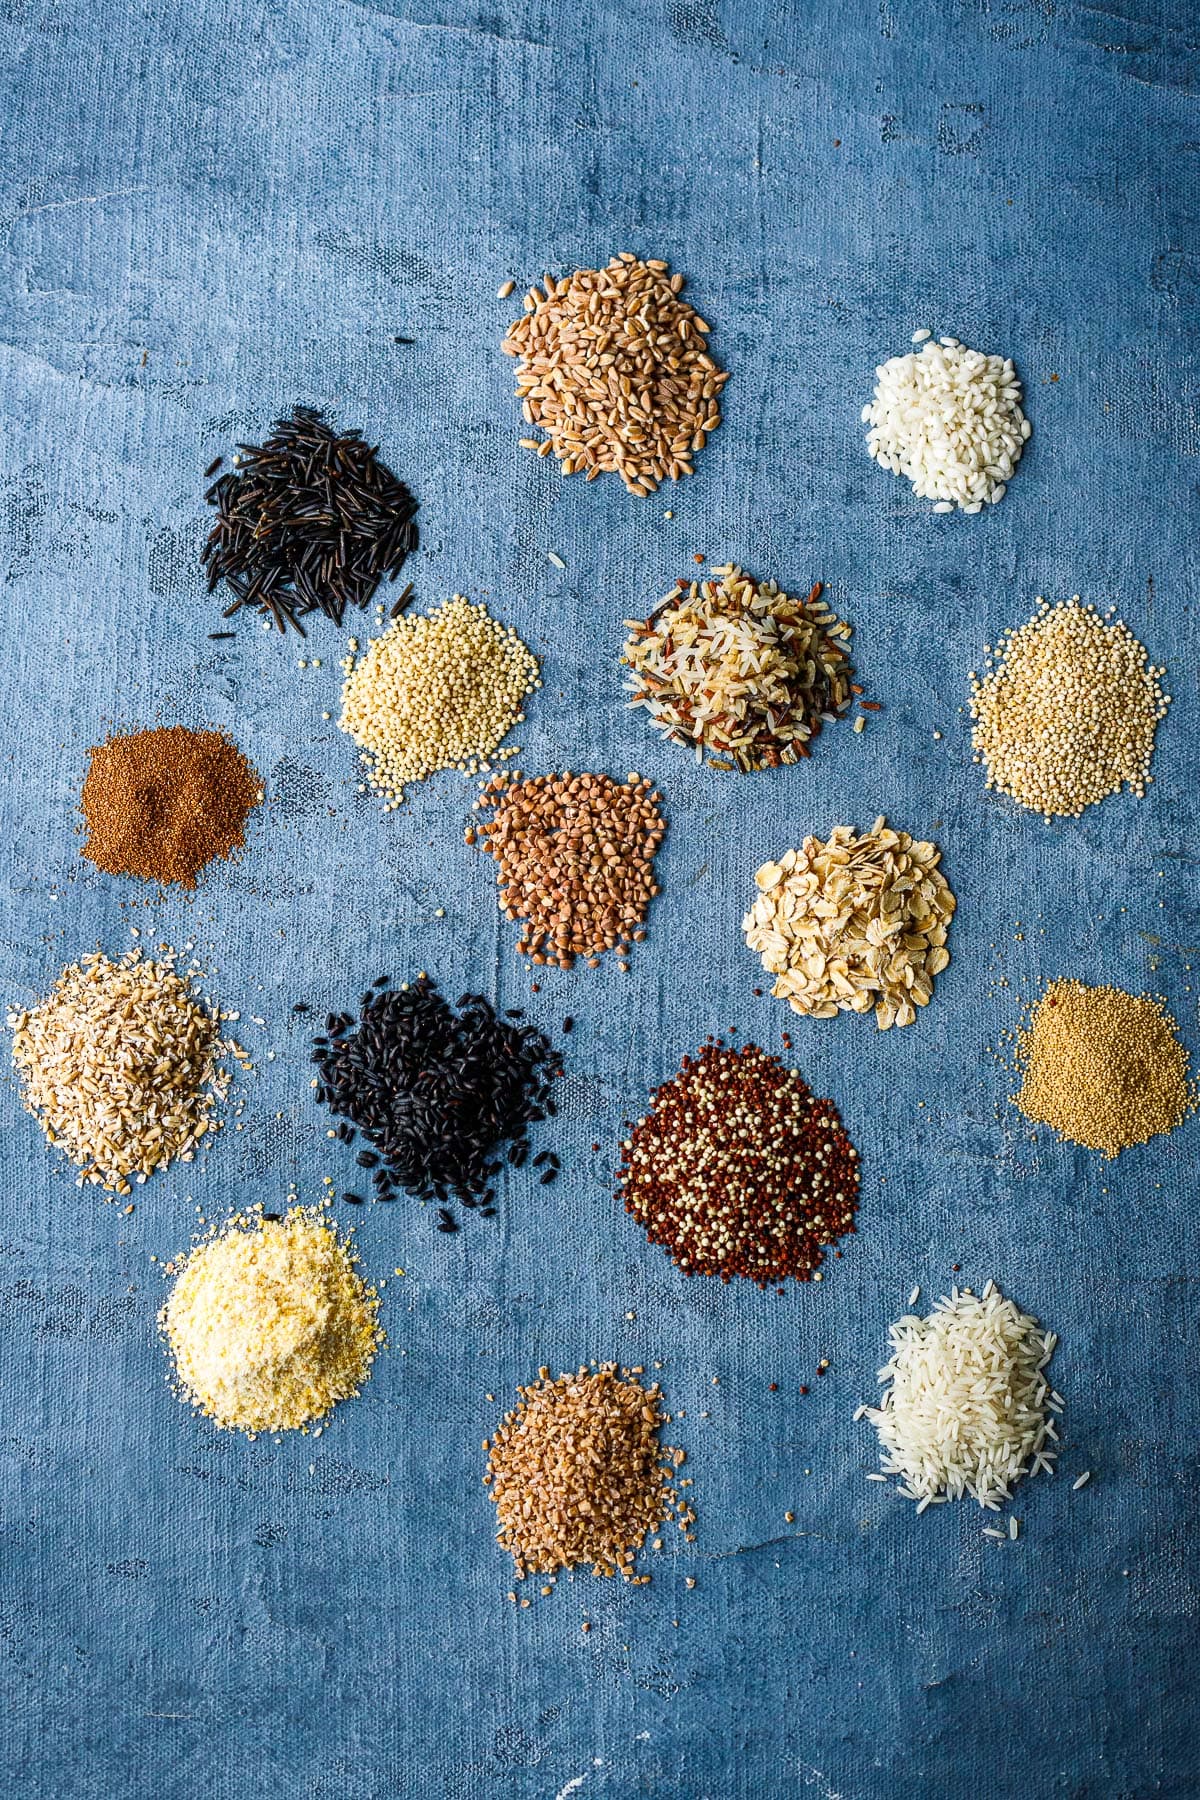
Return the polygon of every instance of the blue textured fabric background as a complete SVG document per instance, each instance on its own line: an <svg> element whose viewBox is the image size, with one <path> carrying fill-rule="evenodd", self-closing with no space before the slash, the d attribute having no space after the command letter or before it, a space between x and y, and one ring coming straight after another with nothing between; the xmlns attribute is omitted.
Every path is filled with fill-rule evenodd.
<svg viewBox="0 0 1200 1800"><path fill-rule="evenodd" d="M152 1180L129 1219L75 1187L6 1083L0 1281L4 1790L27 1800L271 1796L316 1800L809 1796L819 1800L1136 1800L1197 1794L1197 1126L1108 1165L1024 1128L990 1053L1042 976L1069 974L1164 992L1200 1051L1195 985L1197 351L1198 21L1189 0L742 3L252 0L6 0L0 164L0 571L3 575L0 992L23 1003L83 951L193 938L259 1067L207 1164ZM650 934L632 968L546 974L535 998L494 901L493 866L461 839L471 786L445 776L384 817L335 724L342 637L316 622L304 651L243 622L228 645L198 570L204 467L299 399L365 430L421 497L418 601L483 595L544 659L520 764L651 773L671 818ZM293 1001L343 1005L377 975L422 969L556 1026L573 1013L556 1187L512 1179L498 1220L441 1238L411 1201L359 1216L392 1347L321 1438L251 1443L215 1431L172 1398L155 1329L163 1260L187 1245L196 1215L349 1181L353 1156L327 1141ZM610 1186L621 1121L707 1032L729 1026L792 1055L816 1091L834 1097L864 1158L859 1234L821 1284L772 1294L684 1280L620 1212ZM724 425L680 488L646 503L528 456L500 338L527 281L629 248L681 267L730 376ZM621 704L621 618L650 604L700 550L805 589L819 575L851 621L866 690L886 704L862 736L831 728L811 764L737 784L658 744ZM511 1608L478 1448L523 1379L592 1356L661 1364L700 1519L694 1547L671 1541L646 1589L580 1577L522 1613ZM876 1442L853 1422L913 1283L944 1292L956 1263L978 1288L990 1275L1062 1336L1054 1371L1067 1402L1062 1474L1020 1489L1021 1541L991 1544L972 1504L923 1516L865 1477ZM910 1031L798 1020L768 998L738 929L757 864L806 835L877 815L938 842L961 908L935 1002ZM1051 827L987 793L970 753L966 673L1036 594L1113 603L1171 674L1151 793ZM110 727L161 720L227 726L263 773L270 793L243 860L164 902L80 862L76 806L88 748ZM923 324L1017 359L1035 437L999 509L941 518L866 459L859 416L877 365Z"/></svg>

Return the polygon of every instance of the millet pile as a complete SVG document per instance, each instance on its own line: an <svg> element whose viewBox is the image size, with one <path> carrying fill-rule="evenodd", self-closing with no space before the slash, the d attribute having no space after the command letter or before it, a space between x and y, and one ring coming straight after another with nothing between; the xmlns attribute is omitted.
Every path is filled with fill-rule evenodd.
<svg viewBox="0 0 1200 1800"><path fill-rule="evenodd" d="M695 1058L684 1057L679 1074L654 1091L651 1108L631 1129L623 1144L618 1183L625 1207L686 1274L744 1276L763 1286L789 1278L820 1281L824 1249L853 1231L860 1179L857 1155L831 1102L814 1097L797 1072L752 1043L737 1049L710 1040Z"/></svg>
<svg viewBox="0 0 1200 1800"><path fill-rule="evenodd" d="M648 1583L650 1576L636 1574L635 1558L646 1538L676 1512L678 1526L690 1537L695 1513L673 1490L672 1477L685 1460L683 1451L660 1445L659 1430L666 1421L658 1385L642 1386L638 1370L621 1370L608 1362L552 1378L544 1367L537 1382L518 1390L519 1404L482 1445L488 1457L485 1475L498 1516L497 1541L512 1554L518 1575L547 1574L589 1563L595 1576L618 1574L634 1584Z"/></svg>
<svg viewBox="0 0 1200 1800"><path fill-rule="evenodd" d="M225 858L244 844L246 819L263 797L261 781L236 745L222 732L173 726L117 735L92 748L80 804L88 829L82 855L108 873L194 889L198 872L213 859Z"/></svg>
<svg viewBox="0 0 1200 1800"><path fill-rule="evenodd" d="M625 620L629 632L621 658L629 669L630 707L644 708L658 731L720 769L743 772L791 764L811 754L810 746L822 727L849 708L854 690L846 645L852 630L822 602L819 581L805 599L782 592L774 581L757 582L733 564L715 568L707 579L678 585L645 621Z"/></svg>
<svg viewBox="0 0 1200 1800"><path fill-rule="evenodd" d="M748 946L761 955L764 968L776 977L772 992L802 1015L832 1019L839 1011L874 1012L879 1029L910 1025L932 996L935 978L951 961L945 942L957 902L939 868L940 850L933 844L890 829L881 815L870 832L859 837L850 826L837 826L826 842L814 837L757 870L758 898L742 922Z"/></svg>
<svg viewBox="0 0 1200 1800"><path fill-rule="evenodd" d="M303 1428L324 1418L339 1401L358 1394L384 1336L378 1324L378 1296L359 1273L350 1244L318 1210L296 1206L281 1217L266 1217L260 1208L236 1216L167 1268L176 1280L159 1320L185 1400L220 1427L255 1434Z"/></svg>
<svg viewBox="0 0 1200 1800"><path fill-rule="evenodd" d="M484 819L465 833L468 843L481 838L483 848L496 859L500 906L508 920L523 922L516 950L538 964L552 963L568 969L580 955L595 967L604 950L614 949L623 962L633 942L644 939L643 923L651 900L659 891L653 877L653 860L665 832L658 794L647 781L632 773L623 784L603 774L565 774L515 781L493 775L476 804Z"/></svg>
<svg viewBox="0 0 1200 1800"><path fill-rule="evenodd" d="M524 315L510 326L502 349L521 360L516 389L526 422L547 432L545 440L521 439L522 447L558 457L563 475L584 471L589 480L608 470L619 474L630 492L644 497L664 481L692 473L692 459L721 420L719 397L728 376L719 369L707 347L709 327L679 295L685 278L669 275L667 262L621 253L603 270L582 269L556 280L548 276L526 294Z"/></svg>
<svg viewBox="0 0 1200 1800"><path fill-rule="evenodd" d="M1109 986L1089 986L1077 980L1059 979L1048 984L1018 1036L1018 1055L1024 1078L1014 1104L1031 1121L1048 1124L1063 1138L1112 1158L1121 1151L1174 1129L1195 1106L1196 1092L1189 1078L1189 1058L1162 1000L1148 995L1137 996Z"/></svg>
<svg viewBox="0 0 1200 1800"><path fill-rule="evenodd" d="M495 621L484 606L456 596L427 615L399 618L357 659L355 641L342 665L345 675L339 724L359 745L371 785L385 796L390 810L401 803L406 786L450 767L469 774L478 772L514 725L524 721L522 702L540 684L537 661L514 630Z"/></svg>
<svg viewBox="0 0 1200 1800"><path fill-rule="evenodd" d="M131 1177L139 1183L177 1158L190 1162L205 1135L215 1128L214 1105L228 1091L230 1076L219 1060L227 1052L246 1062L242 1050L221 1038L220 1012L197 995L188 977L177 972L173 954L144 959L136 950L115 961L96 951L62 971L49 997L30 1008L10 1012L14 1060L27 1110L37 1117L50 1143L62 1149L80 1169L79 1183L89 1182L128 1197Z"/></svg>
<svg viewBox="0 0 1200 1800"><path fill-rule="evenodd" d="M1149 665L1147 652L1120 619L1112 620L1076 597L1052 607L1039 596L1038 611L1028 623L1004 634L983 680L971 671L974 759L987 765L987 783L1045 818L1075 815L1126 785L1140 798L1153 778L1150 773L1156 728L1171 702L1159 684L1166 670Z"/></svg>

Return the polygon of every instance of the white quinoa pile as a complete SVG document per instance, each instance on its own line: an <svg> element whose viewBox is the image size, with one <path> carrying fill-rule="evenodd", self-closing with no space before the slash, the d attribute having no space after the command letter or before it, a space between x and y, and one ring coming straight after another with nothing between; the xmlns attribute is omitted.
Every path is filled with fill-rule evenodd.
<svg viewBox="0 0 1200 1800"><path fill-rule="evenodd" d="M345 673L340 726L358 743L371 785L386 797L389 810L401 804L406 786L447 768L477 774L515 724L524 723L523 700L540 685L537 661L513 628L498 623L483 606L456 595L429 614L399 618L358 657L356 640L342 666Z"/></svg>
<svg viewBox="0 0 1200 1800"><path fill-rule="evenodd" d="M293 1207L283 1218L265 1217L260 1208L236 1216L168 1268L176 1280L159 1320L185 1400L220 1427L254 1434L301 1428L324 1418L338 1402L358 1394L384 1336L378 1324L378 1296L359 1273L350 1244L316 1208Z"/></svg>
<svg viewBox="0 0 1200 1800"><path fill-rule="evenodd" d="M221 1038L219 1010L199 997L188 978L176 970L173 952L153 959L134 951L115 961L96 951L64 969L49 996L31 1008L11 1011L7 1022L13 1033L12 1053L27 1110L38 1119L49 1142L61 1149L80 1170L79 1183L94 1183L125 1197L131 1193L131 1178L139 1183L177 1158L189 1162L204 1137L219 1124L212 1112L229 1088L230 1076L219 1060L227 1052L246 1062L240 1047Z"/></svg>
<svg viewBox="0 0 1200 1800"><path fill-rule="evenodd" d="M987 765L987 784L1047 818L1080 815L1086 807L1128 787L1141 798L1149 785L1156 728L1171 701L1159 684L1166 671L1149 664L1147 651L1121 621L1074 598L1052 606L1039 596L1035 615L1025 624L1004 634L994 653L985 645L990 665L983 678L971 671L974 760Z"/></svg>

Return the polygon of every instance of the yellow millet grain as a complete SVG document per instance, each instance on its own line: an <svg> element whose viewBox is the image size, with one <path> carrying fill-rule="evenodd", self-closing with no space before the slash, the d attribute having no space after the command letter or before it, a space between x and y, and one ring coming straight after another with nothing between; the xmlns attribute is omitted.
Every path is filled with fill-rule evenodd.
<svg viewBox="0 0 1200 1800"><path fill-rule="evenodd" d="M537 660L513 629L494 620L485 606L456 595L427 615L402 616L370 644L361 659L351 654L341 663L345 674L339 723L361 748L370 783L386 797L390 807L400 804L406 786L450 767L474 775L515 724L525 722L521 702L540 685Z"/></svg>
<svg viewBox="0 0 1200 1800"><path fill-rule="evenodd" d="M1026 624L1004 634L983 679L971 671L974 761L987 763L987 784L1047 818L1075 815L1126 785L1140 797L1149 783L1156 725L1166 714L1170 699L1158 684L1166 669L1150 666L1146 650L1120 619L1110 620L1076 597L1052 606L1039 596L1037 613Z"/></svg>
<svg viewBox="0 0 1200 1800"><path fill-rule="evenodd" d="M384 1336L378 1324L378 1295L360 1275L351 1246L318 1209L296 1206L279 1219L264 1218L260 1209L237 1215L171 1266L176 1282L158 1317L185 1399L220 1427L255 1434L301 1428L324 1418L338 1402L358 1393Z"/></svg>
<svg viewBox="0 0 1200 1800"><path fill-rule="evenodd" d="M1109 986L1089 986L1077 980L1052 981L1031 1011L1027 1025L1018 1035L1018 1060L1023 1068L1023 1083L1013 1102L1029 1120L1050 1125L1060 1136L1112 1159L1122 1150L1174 1129L1194 1106L1197 1098L1189 1078L1189 1056L1176 1034L1176 1024L1160 999L1149 995L1137 996Z"/></svg>

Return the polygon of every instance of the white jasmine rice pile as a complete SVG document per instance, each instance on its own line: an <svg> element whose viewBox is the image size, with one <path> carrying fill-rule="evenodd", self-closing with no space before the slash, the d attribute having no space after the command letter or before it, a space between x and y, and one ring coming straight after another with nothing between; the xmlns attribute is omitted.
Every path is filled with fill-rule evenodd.
<svg viewBox="0 0 1200 1800"><path fill-rule="evenodd" d="M924 1319L910 1312L889 1327L892 1357L878 1375L885 1392L879 1406L860 1406L854 1417L868 1419L880 1435L882 1471L900 1476L899 1492L917 1502L917 1511L969 1494L988 1510L998 1511L1019 1478L1042 1470L1052 1474L1057 1436L1052 1416L1063 1408L1045 1373L1058 1339L1021 1311L989 1280L981 1296L955 1286Z"/></svg>
<svg viewBox="0 0 1200 1800"><path fill-rule="evenodd" d="M324 1418L339 1401L358 1394L383 1337L378 1321L378 1296L359 1273L351 1245L318 1208L294 1207L282 1217L264 1215L260 1207L235 1216L168 1268L176 1283L158 1318L185 1400L224 1429L240 1429L250 1435L301 1428Z"/></svg>
<svg viewBox="0 0 1200 1800"><path fill-rule="evenodd" d="M913 334L921 350L892 358L877 368L874 399L862 408L862 421L869 426L866 441L870 455L883 468L908 478L916 496L935 500L934 512L949 513L958 508L972 515L1001 500L1032 429L1021 408L1022 388L1012 360L972 350L950 336L933 343L926 329Z"/></svg>

